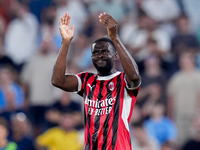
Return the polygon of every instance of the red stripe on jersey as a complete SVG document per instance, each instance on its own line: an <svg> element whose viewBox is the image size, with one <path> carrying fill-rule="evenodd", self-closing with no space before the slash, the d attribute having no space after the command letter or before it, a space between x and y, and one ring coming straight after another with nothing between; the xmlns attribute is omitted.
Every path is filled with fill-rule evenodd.
<svg viewBox="0 0 200 150"><path fill-rule="evenodd" d="M131 140L129 131L127 130L126 129L125 125L123 123L119 123L118 131L119 135L117 138L117 143L116 141L115 149L113 150L123 150L121 149L128 150L132 150L130 140Z"/></svg>

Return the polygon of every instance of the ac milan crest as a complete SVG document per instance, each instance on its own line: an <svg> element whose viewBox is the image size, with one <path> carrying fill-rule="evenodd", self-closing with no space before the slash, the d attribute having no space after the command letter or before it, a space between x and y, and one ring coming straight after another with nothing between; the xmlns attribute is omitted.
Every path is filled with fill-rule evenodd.
<svg viewBox="0 0 200 150"><path fill-rule="evenodd" d="M114 84L115 83L111 82L109 84L109 88L112 92L114 89Z"/></svg>

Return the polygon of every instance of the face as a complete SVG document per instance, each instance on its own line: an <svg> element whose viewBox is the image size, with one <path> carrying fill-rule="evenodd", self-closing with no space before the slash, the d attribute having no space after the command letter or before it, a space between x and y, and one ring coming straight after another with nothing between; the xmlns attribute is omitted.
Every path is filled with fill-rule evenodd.
<svg viewBox="0 0 200 150"><path fill-rule="evenodd" d="M140 144L141 141L141 143L145 141L146 139L146 133L144 129L140 127L134 127L133 130L133 134L136 139Z"/></svg>
<svg viewBox="0 0 200 150"><path fill-rule="evenodd" d="M62 128L66 131L70 130L74 127L75 123L74 120L75 122L73 114L62 114L60 117L60 124Z"/></svg>
<svg viewBox="0 0 200 150"><path fill-rule="evenodd" d="M103 73L101 74L105 74L109 72L113 68L114 64L115 54L113 46L110 43L106 42L97 42L99 43L94 43L92 46L92 61L94 65L98 72Z"/></svg>
<svg viewBox="0 0 200 150"><path fill-rule="evenodd" d="M186 70L190 70L194 68L194 59L191 53L188 53L187 52L183 53L180 57L179 64L181 68L181 69Z"/></svg>

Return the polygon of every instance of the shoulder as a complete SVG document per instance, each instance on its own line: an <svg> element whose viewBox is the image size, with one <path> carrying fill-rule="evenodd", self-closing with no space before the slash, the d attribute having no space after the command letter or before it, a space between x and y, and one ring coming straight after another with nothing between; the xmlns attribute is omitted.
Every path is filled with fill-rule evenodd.
<svg viewBox="0 0 200 150"><path fill-rule="evenodd" d="M97 75L97 74L90 72L84 71L86 72L81 72L76 75L80 76L93 76Z"/></svg>

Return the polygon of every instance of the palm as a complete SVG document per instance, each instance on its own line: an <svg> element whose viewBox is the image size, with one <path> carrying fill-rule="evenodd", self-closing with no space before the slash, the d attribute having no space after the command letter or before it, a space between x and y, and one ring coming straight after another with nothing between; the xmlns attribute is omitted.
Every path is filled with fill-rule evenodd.
<svg viewBox="0 0 200 150"><path fill-rule="evenodd" d="M69 26L71 17L70 17L68 13L64 13L66 14L61 18L60 19L60 23L59 21L60 26L60 28L59 26L60 32L61 34L63 39L70 40L74 37L74 26L72 25L70 30Z"/></svg>
<svg viewBox="0 0 200 150"><path fill-rule="evenodd" d="M118 27L116 20L113 19L112 16L108 15L110 14L104 13L102 14L100 14L99 17L101 23L107 28L108 34L111 38L116 36L117 32L117 25Z"/></svg>

